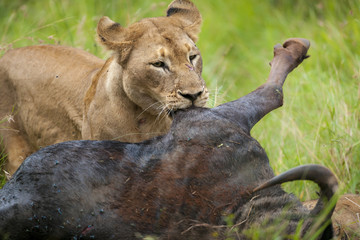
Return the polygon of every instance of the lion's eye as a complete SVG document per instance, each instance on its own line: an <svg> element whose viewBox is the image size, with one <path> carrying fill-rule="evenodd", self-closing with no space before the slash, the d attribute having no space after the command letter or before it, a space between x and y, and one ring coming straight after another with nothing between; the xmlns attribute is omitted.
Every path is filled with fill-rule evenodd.
<svg viewBox="0 0 360 240"><path fill-rule="evenodd" d="M189 56L189 59L192 64L192 61L198 56L196 55L193 55Z"/></svg>
<svg viewBox="0 0 360 240"><path fill-rule="evenodd" d="M152 63L151 63L154 67L161 68L165 68L166 66L164 62L160 61Z"/></svg>

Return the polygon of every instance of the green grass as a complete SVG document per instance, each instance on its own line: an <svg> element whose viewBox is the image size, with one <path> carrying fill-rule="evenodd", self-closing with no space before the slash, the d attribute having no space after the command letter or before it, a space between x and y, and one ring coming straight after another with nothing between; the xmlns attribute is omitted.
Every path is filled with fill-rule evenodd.
<svg viewBox="0 0 360 240"><path fill-rule="evenodd" d="M300 164L313 163L323 164L331 169L341 182L341 192L357 193L360 188L360 101L360 0L309 0L299 1L283 0L255 1L194 0L205 19L198 44L204 60L204 70L203 75L211 92L210 107L238 98L253 90L265 81L270 70L268 63L272 57L272 47L290 37L303 37L311 40L310 57L288 77L284 87L284 106L268 115L253 129L252 134L260 142L267 152L272 166L277 174ZM163 16L169 1L118 0L112 1L78 0L47 1L2 0L0 4L0 55L11 48L44 43L68 45L84 49L104 59L108 54L99 47L95 40L95 30L98 19L105 14L123 25L127 25L144 17ZM287 191L293 192L303 200L316 197L314 184L297 182L284 185Z"/></svg>

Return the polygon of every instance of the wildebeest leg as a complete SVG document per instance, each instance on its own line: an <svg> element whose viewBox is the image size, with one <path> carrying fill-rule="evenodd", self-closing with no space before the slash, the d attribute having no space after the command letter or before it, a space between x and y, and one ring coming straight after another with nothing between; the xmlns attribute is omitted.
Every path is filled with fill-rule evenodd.
<svg viewBox="0 0 360 240"><path fill-rule="evenodd" d="M288 74L301 63L304 59L308 57L306 54L310 46L309 40L298 38L287 39L283 45L278 44L274 48L274 57L270 64L271 66L271 70L267 82L254 91L239 99L232 102L221 105L215 110L227 117L227 118L235 120L239 122L246 132L250 132L251 128L264 116L271 111L283 105L283 98L282 87Z"/></svg>

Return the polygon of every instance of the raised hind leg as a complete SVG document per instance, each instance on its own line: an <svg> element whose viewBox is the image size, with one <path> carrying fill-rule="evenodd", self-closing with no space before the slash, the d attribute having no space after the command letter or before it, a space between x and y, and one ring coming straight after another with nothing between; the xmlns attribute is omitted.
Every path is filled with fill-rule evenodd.
<svg viewBox="0 0 360 240"><path fill-rule="evenodd" d="M270 64L271 68L267 82L262 85L254 91L239 99L222 105L214 109L222 114L227 116L227 118L232 119L238 122L246 132L250 133L250 131L257 122L269 112L283 105L283 98L282 87L288 74L302 62L307 56L307 52L310 46L309 40L298 38L287 39L283 45L278 44L274 48L274 57Z"/></svg>

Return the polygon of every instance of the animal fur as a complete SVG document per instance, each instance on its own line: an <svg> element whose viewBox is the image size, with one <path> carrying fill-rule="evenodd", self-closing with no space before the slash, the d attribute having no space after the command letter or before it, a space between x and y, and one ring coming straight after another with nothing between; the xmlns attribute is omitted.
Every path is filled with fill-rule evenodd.
<svg viewBox="0 0 360 240"><path fill-rule="evenodd" d="M293 180L298 177L292 172L275 178L266 153L257 141L250 136L250 129L266 114L282 105L283 98L282 89L286 76L306 58L309 41L302 39L290 39L282 45L275 46L269 80L253 92L235 101L229 102L212 109L194 107L176 111L170 131L165 135L139 143L124 143L116 141L70 141L43 148L26 159L14 176L0 191L0 236L12 239L135 239L142 236L150 235L163 239L210 239L217 236L226 238L221 228L211 227L224 225L223 216L233 214L238 233L233 237L246 239L246 231L254 226L260 226L262 230L281 229L277 232L284 236L295 233L299 222L303 222L301 235L318 230L321 226L325 227L319 237L325 239L333 234L328 221L319 221L320 226L316 226L316 218L327 204L327 200L334 194L337 184L336 179L331 172L321 166L305 166L300 168L300 176L307 176L321 186L323 197L313 211L308 211L296 197L283 191L279 185L270 185L281 183L280 179ZM262 182L264 187L257 188Z"/></svg>

